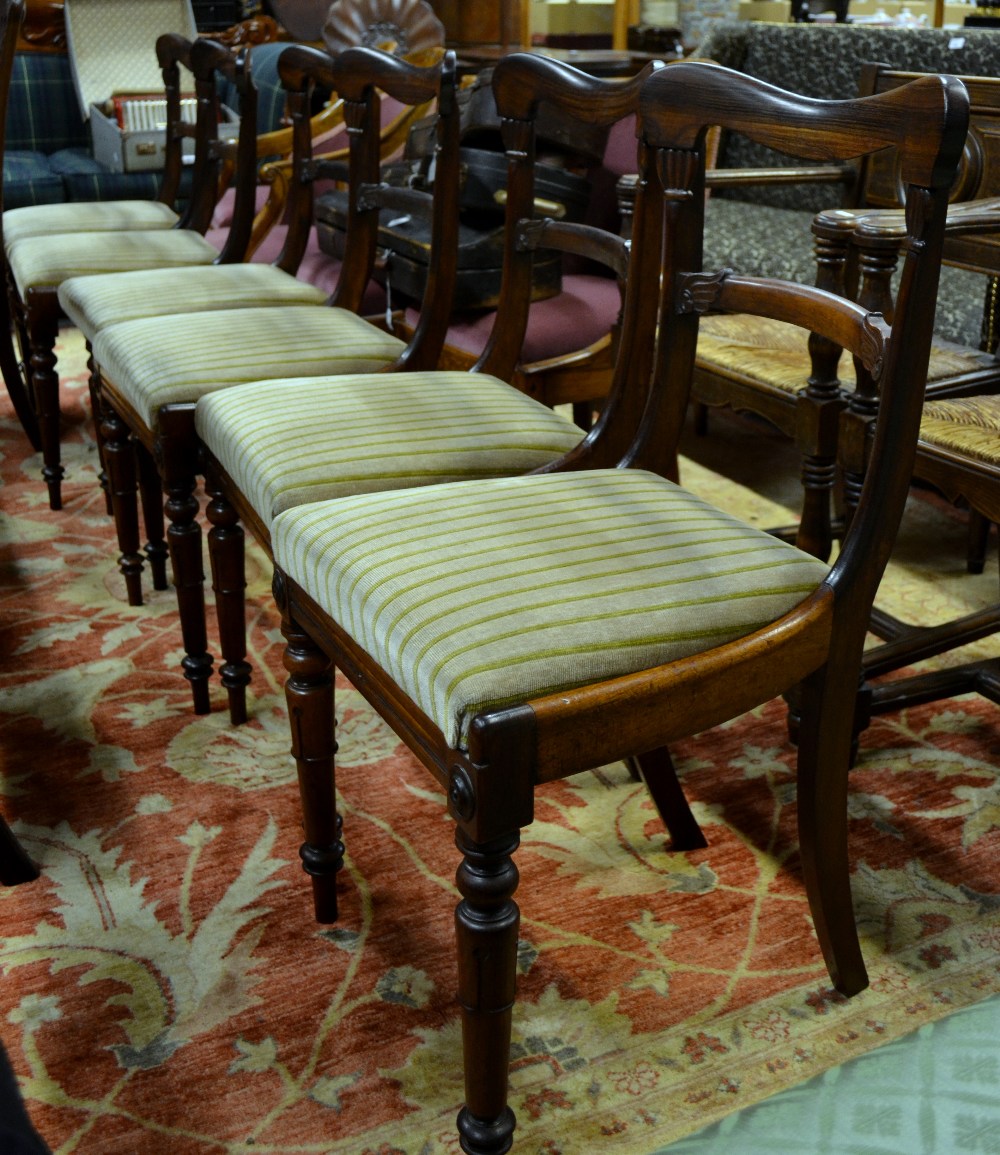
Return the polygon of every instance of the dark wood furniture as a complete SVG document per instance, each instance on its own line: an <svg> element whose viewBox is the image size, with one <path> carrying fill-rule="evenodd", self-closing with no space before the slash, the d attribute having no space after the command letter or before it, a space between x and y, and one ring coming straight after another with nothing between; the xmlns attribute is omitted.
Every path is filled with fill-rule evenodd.
<svg viewBox="0 0 1000 1155"><path fill-rule="evenodd" d="M841 415L848 405L869 412L875 403L863 383L857 391L844 376L839 350L813 338L797 358L783 329L756 329L744 350L736 340L740 361L727 350L733 322L706 321L694 375L694 397L703 404L758 414L795 440L802 456L803 509L795 534L800 547L822 558L829 556L835 529L832 507L838 464L846 470L849 503L864 471L864 441L841 429ZM839 292L859 274L857 266L845 267L857 213L867 206L878 208L899 204L898 175L893 157L887 153L851 168L847 205L852 211L821 213L812 223L817 264L816 285ZM996 175L1000 158L1000 83L993 78L964 77L971 98L971 126L962 164L951 198L956 201L1000 193ZM976 350L961 350L938 343L933 347L926 390L928 398L997 390L1000 386L1000 363ZM866 285L863 303L891 315L890 277L896 262L891 238L880 255L877 243L867 245L860 274ZM995 278L1000 267L995 240L954 236L945 241L945 258L948 262ZM860 95L890 90L914 80L916 75L869 64L862 71ZM714 175L726 184L753 183L764 177L773 182L787 181L795 171Z"/></svg>
<svg viewBox="0 0 1000 1155"><path fill-rule="evenodd" d="M310 457L310 485L281 491L283 504L315 500L322 484L350 492L397 489L486 472L499 476L532 468L521 462L545 462L537 431L530 436L539 452L531 459L515 448L520 436L527 443L529 434L515 432L512 443L504 428L495 427L497 441L477 457L464 446L444 445L446 430L489 421L491 409L510 404L512 421L541 407L510 399L528 319L534 254L541 250L570 253L604 263L623 280L628 257L622 238L583 224L535 217L535 118L551 111L545 90L519 110L521 123L506 127L509 171L503 281L488 348L470 369L485 382L479 411L470 411L457 402L442 411L441 396L459 392L460 381L439 361L440 372L420 374L418 399L411 398L414 424L432 407L442 431L429 458L412 462L413 474L405 469L406 448L399 448L400 462L383 477L362 476L351 482L358 469L349 452L341 456L341 443L350 443L350 416L330 420L328 458ZM262 507L228 472L223 464L256 453L251 444L259 399L255 390L254 412L245 412L235 392L224 422L204 415L214 410L217 397L202 398L195 412L202 438L202 461L212 501L207 512L213 527L209 539L223 659L222 674L232 702L247 680L243 562L237 518L269 552L272 509ZM623 85L591 79L570 68L550 65L552 73L576 84L576 104L568 108L567 130L576 122L603 128L635 115L641 85L651 70ZM355 381L357 422L366 430L382 429L376 449L392 453L392 414L398 403L374 386ZM293 427L288 431L291 444L279 443L279 433L270 428L267 454L274 459L289 458L289 474L302 467L295 454L285 452L303 440ZM274 388L274 405L296 413L297 387L292 380ZM553 459L583 435L569 429L549 456ZM319 423L329 416L318 400L312 418ZM344 413L339 393L334 412ZM241 697L238 716L246 709Z"/></svg>
<svg viewBox="0 0 1000 1155"><path fill-rule="evenodd" d="M969 98L953 78L925 78L903 91L829 105L795 96L710 64L688 61L654 73L641 96L639 181L622 348L614 392L596 428L580 447L546 474L500 482L473 482L310 505L281 514L273 524L277 597L286 635L287 701L307 823L306 859L321 919L336 917L335 877L344 857L334 795L333 666L350 678L445 790L460 852L456 925L467 1097L457 1124L468 1155L493 1155L508 1150L515 1122L505 1096L519 915L514 899L519 828L532 822L534 791L546 782L647 750L724 721L796 684L803 684L798 780L798 815L804 879L820 944L836 989L851 996L867 984L851 906L846 811L847 777L856 686L868 614L906 497L920 414L910 383L926 374L947 199L966 132ZM688 399L700 317L707 309L775 316L852 349L881 381L883 399L865 491L845 546L832 570L780 540L735 523L658 476L672 459ZM845 300L817 289L701 268L705 122L743 130L763 143L816 160L846 158L892 144L900 150L911 236L893 325ZM498 65L496 91L513 137L538 91L574 104L579 84L562 89L538 58L514 56ZM704 552L685 583L674 566L701 552L693 540L674 537L690 513L802 568L802 587L742 553L733 574L734 544ZM789 599L758 615L744 599L783 587ZM632 507L623 495L630 485L643 493ZM721 611L746 616L722 628Z"/></svg>
<svg viewBox="0 0 1000 1155"><path fill-rule="evenodd" d="M279 265L289 273L297 267L312 225L312 184L319 178L348 179L350 191L348 245L335 291L325 307L308 308L317 331L330 335L322 350L304 349L298 366L281 361L286 375L308 376L348 371L354 344L369 338L377 329L358 316L375 262L379 210L384 206L433 213L432 264L425 307L410 344L379 332L381 352L370 360L382 370L431 368L438 359L450 312L457 230L458 153L454 58L450 53L436 66L421 68L384 53L364 48L347 49L336 56L304 46L291 46L279 61L293 128L291 224ZM219 381L205 371L204 356L225 360L226 341L239 321L238 310L224 310L185 317L158 317L115 326L117 342L127 347L135 330L133 351L141 364L133 381L112 380L102 356L102 331L93 343L109 473L121 517L116 515L123 573L137 584L141 561L135 505L136 478L129 468L135 445L142 460L157 463L159 484L167 495L168 542L187 655L183 663L199 713L209 710L208 681L213 663L207 645L196 479L199 471L199 447L193 424L195 400ZM379 183L380 140L379 90L406 106L421 107L438 100L440 195L433 200L416 190L387 188ZM314 86L336 92L342 101L350 135L350 153L346 174L341 161L330 166L313 157L309 111ZM254 309L252 342L233 350L245 356L245 381L280 375L260 369L263 359L274 354L274 325L300 330L296 314L303 306ZM140 412L144 378L172 371L176 353L181 383L150 419ZM245 718L245 675L239 663L229 662L224 673L235 721ZM145 356L151 342L165 346L159 359ZM178 332L190 338L194 356L177 344ZM213 347L199 350L194 334ZM226 385L239 384L229 369Z"/></svg>

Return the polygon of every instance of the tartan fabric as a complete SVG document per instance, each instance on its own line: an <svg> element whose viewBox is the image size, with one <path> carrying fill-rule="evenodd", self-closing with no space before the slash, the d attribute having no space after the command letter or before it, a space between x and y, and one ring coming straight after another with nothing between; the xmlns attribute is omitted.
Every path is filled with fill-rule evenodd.
<svg viewBox="0 0 1000 1155"><path fill-rule="evenodd" d="M8 149L24 149L49 153L65 148L89 148L89 134L81 113L67 55L36 53L17 53L15 57L7 107L6 142Z"/></svg>
<svg viewBox="0 0 1000 1155"><path fill-rule="evenodd" d="M8 150L3 158L4 210L61 202L65 192L61 176L53 172L44 154L23 150L12 151Z"/></svg>
<svg viewBox="0 0 1000 1155"><path fill-rule="evenodd" d="M95 172L82 172L63 175L63 183L67 201L94 201L145 199L155 199L159 190L160 174L153 172L115 173L102 170Z"/></svg>

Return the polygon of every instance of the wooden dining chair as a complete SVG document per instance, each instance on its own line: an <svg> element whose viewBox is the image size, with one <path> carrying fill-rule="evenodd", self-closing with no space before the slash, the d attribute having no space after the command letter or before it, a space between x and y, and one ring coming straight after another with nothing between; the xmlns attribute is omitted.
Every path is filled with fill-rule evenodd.
<svg viewBox="0 0 1000 1155"><path fill-rule="evenodd" d="M563 455L583 438L580 428L511 386L529 323L533 254L569 252L599 261L624 281L628 250L622 238L587 225L535 216L535 117L556 113L573 122L603 128L631 119L633 123L640 89L654 65L626 84L602 81L555 62L519 59L503 66L504 84L497 89L498 109L507 122L508 171L504 277L489 350L470 371L441 368L379 377L348 375L258 382L208 394L198 401L194 417L208 493L209 544L223 663L220 670L234 720L246 717L245 693L250 673L246 658L242 523L269 552L271 522L282 509L336 495L437 484L470 477L515 475L536 469ZM517 69L517 86L508 78Z"/></svg>
<svg viewBox="0 0 1000 1155"><path fill-rule="evenodd" d="M124 221L142 218L156 202L117 202L78 206L96 220L98 208L106 226L83 231L69 224L66 230L20 235L19 214L40 214L46 208L58 209L71 222L74 205L19 209L2 216L2 235L6 273L7 305L20 351L20 371L12 386L30 399L37 422L51 509L62 508L61 484L59 384L54 350L61 311L57 294L60 284L72 276L153 267L194 265L239 259L248 240L253 214L252 200L239 210L223 254L204 239L218 192L221 158L230 146L218 138L219 110L217 75L232 75L246 99L247 119L241 124L239 148L250 149L256 145L254 91L244 66L245 54L235 57L223 47L202 39L191 45L182 37L171 33L158 39L157 50L168 88L168 145L163 196L174 195L182 166L182 142L192 131L180 115L179 63L185 63L194 73L198 105L192 194L187 209L169 228L125 227ZM4 356L5 366L12 371L17 355L9 349Z"/></svg>
<svg viewBox="0 0 1000 1155"><path fill-rule="evenodd" d="M316 84L340 93L350 131L350 241L333 297L321 308L278 305L146 318L110 325L95 334L92 355L100 382L99 401L123 574L131 602L141 601L142 554L140 550L133 448L138 443L141 462L158 458L160 484L167 494L168 541L185 640L185 666L200 713L208 710L207 678L213 662L206 649L200 539L195 494L199 449L193 426L194 402L204 393L258 379L425 368L436 363L449 313L457 228L458 153L454 55L449 54L435 66L422 68L372 49L352 48L333 58L320 50L294 45L282 55L280 68L289 93L290 114L297 129L295 156L299 175L323 178L325 165L312 157L308 123L310 98ZM432 273L418 331L409 343L358 315L375 262L378 212L383 204L404 205L408 211L433 213ZM379 184L379 91L411 106L436 99L440 108L438 164L442 195L433 199L412 190L391 190ZM306 185L297 231L289 233L288 246L303 245L309 228L311 189ZM172 449L168 460L163 444L167 438Z"/></svg>
<svg viewBox="0 0 1000 1155"><path fill-rule="evenodd" d="M459 483L307 503L279 514L272 524L276 598L283 615L288 710L305 814L304 860L321 920L336 918L336 875L345 855L335 806L333 666L350 678L445 792L460 854L456 927L467 1098L457 1122L466 1155L494 1155L509 1149L515 1122L506 1094L518 931L516 850L520 828L532 822L535 791L550 781L649 750L730 719L798 683L803 687L798 761L798 815L803 876L820 946L837 990L852 996L868 983L851 907L846 805L853 708L868 614L905 501L921 413L910 383L926 374L947 200L968 124L968 94L954 77L925 78L901 90L862 100L825 102L799 97L707 62L680 62L651 75L641 96L639 186L626 297L642 297L610 402L589 438L560 462L533 476ZM850 348L881 382L883 400L863 496L842 551L832 566L715 508L665 479L688 401L701 314L707 311L772 316ZM843 159L892 145L900 151L907 196L908 249L893 322L816 288L702 268L704 137L711 123L738 129L764 144L815 159ZM522 84L505 107L530 106L531 94ZM651 385L642 352L657 345ZM632 445L609 453L622 426Z"/></svg>

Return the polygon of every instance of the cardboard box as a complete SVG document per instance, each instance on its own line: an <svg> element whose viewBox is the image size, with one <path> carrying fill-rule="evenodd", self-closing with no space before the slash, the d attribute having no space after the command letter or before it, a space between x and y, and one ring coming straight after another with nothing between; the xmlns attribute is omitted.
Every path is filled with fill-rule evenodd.
<svg viewBox="0 0 1000 1155"><path fill-rule="evenodd" d="M165 32L175 32L194 40L198 36L190 0L63 0L69 55L82 116L90 121L94 158L111 171L131 172L163 169L166 142L164 126L130 131L120 128L117 117L105 110L110 97L131 94L147 99L153 94L163 94L163 82L155 51L156 39ZM235 137L238 132L238 116L226 109L226 121L220 128L220 136ZM193 159L193 141L185 141L185 160Z"/></svg>

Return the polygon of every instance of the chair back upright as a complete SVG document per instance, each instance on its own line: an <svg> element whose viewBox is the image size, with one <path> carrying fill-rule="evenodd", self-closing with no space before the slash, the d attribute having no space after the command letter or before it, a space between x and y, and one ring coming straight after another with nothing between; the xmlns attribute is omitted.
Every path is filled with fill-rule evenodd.
<svg viewBox="0 0 1000 1155"><path fill-rule="evenodd" d="M286 50L278 65L287 93L293 132L292 176L289 197L289 229L277 266L293 273L302 259L313 223L313 183L318 179L344 180L344 164L313 157L309 117L310 96L316 85L335 91L341 99L348 136L347 180L349 196L343 265L330 304L357 313L376 264L379 215L383 209L431 215L432 223L430 270L418 326L396 368L433 368L437 363L450 316L457 260L459 168L455 54L448 51L439 62L423 68L378 50L360 47L347 49L333 58L319 50L297 45ZM419 106L435 100L438 108L434 195L416 190L390 187L380 181L380 92L403 105Z"/></svg>
<svg viewBox="0 0 1000 1155"><path fill-rule="evenodd" d="M258 93L252 74L250 49L245 47L235 52L224 45L211 39L201 38L190 47L189 60L195 83L197 114L194 126L174 120L172 130L178 139L193 135L196 142L191 199L181 225L203 234L208 230L223 185L225 172L232 171L235 194L232 223L218 263L233 263L244 259L249 243L254 220L257 173L257 115ZM220 94L224 88L223 81L238 94L240 123L236 139L227 139L218 133L224 112Z"/></svg>
<svg viewBox="0 0 1000 1155"><path fill-rule="evenodd" d="M523 52L504 58L493 74L493 90L507 156L508 171L503 268L499 299L490 336L474 368L510 381L519 363L532 297L532 264L538 250L554 250L593 260L611 269L621 281L627 276L629 245L622 237L592 226L540 216L535 203L535 124L541 107L588 125L610 127L636 111L643 84L662 64L652 63L626 82L598 79L568 65ZM616 358L616 375L642 378L644 389L651 366L651 346L641 347L629 339L636 318L623 314L619 319L623 355ZM588 438L580 448L576 467L596 467L614 462L626 448L629 438L623 435L617 440ZM624 426L616 423L612 430L619 435Z"/></svg>

